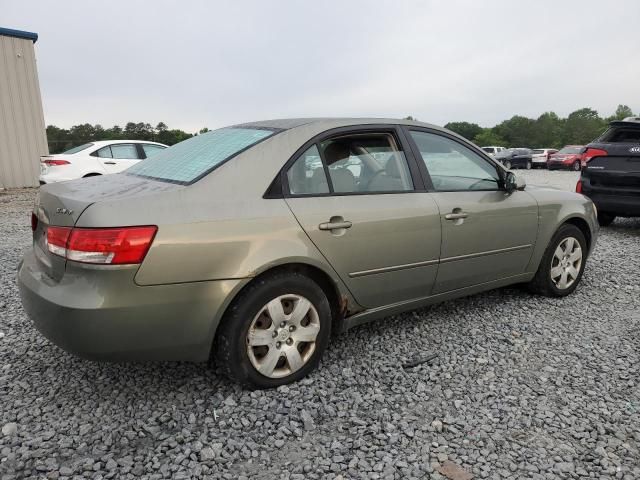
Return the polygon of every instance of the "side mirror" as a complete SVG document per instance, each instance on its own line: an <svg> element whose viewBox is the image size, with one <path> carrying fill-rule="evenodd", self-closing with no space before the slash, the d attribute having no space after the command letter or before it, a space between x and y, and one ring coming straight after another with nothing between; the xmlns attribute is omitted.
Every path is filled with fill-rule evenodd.
<svg viewBox="0 0 640 480"><path fill-rule="evenodd" d="M517 190L522 191L526 188L526 182L523 177L516 176L512 171L507 171L505 177L505 189L509 194Z"/></svg>

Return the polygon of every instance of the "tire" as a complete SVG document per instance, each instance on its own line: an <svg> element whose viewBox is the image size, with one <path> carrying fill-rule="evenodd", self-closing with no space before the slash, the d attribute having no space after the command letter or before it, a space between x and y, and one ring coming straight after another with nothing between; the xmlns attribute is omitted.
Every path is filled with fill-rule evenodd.
<svg viewBox="0 0 640 480"><path fill-rule="evenodd" d="M615 220L616 216L616 215L605 212L600 212L599 210L597 217L598 222L600 226L605 227L609 226Z"/></svg>
<svg viewBox="0 0 640 480"><path fill-rule="evenodd" d="M527 161L526 168L528 170L530 170L532 167L532 163L531 161Z"/></svg>
<svg viewBox="0 0 640 480"><path fill-rule="evenodd" d="M512 163L508 160L507 159L504 163L504 167L508 170L512 169Z"/></svg>
<svg viewBox="0 0 640 480"><path fill-rule="evenodd" d="M292 271L282 271L260 277L242 291L227 310L218 329L212 354L219 369L232 380L251 389L273 388L296 381L304 377L317 366L330 338L332 319L332 311L326 295L314 281L300 273ZM274 305L273 311L277 312L280 305L284 328L272 321L269 305ZM307 314L296 321L294 314L297 308L307 308L303 300L307 300L309 304ZM295 340L303 335L309 337L316 331L315 342ZM286 352L290 352L297 361L295 365L287 357ZM251 337L258 344L250 347ZM265 369L262 373L257 368ZM298 350L297 356L292 354Z"/></svg>
<svg viewBox="0 0 640 480"><path fill-rule="evenodd" d="M580 171L581 169L581 162L578 160L577 160L573 163L572 168L575 171Z"/></svg>
<svg viewBox="0 0 640 480"><path fill-rule="evenodd" d="M537 294L552 297L562 297L571 294L577 287L581 280L586 262L586 257L588 252L586 240L581 230L573 224L563 224L552 238L544 254L535 276L528 285L529 290ZM576 262L571 260L572 257L560 259L555 253L564 251L562 246L569 247L569 239L573 239L579 245L581 254L579 264L576 269ZM573 277L569 272L565 274L565 270L563 261L577 272ZM567 279L566 286L562 286L563 277ZM557 272L563 272L557 277ZM575 249L570 252L575 253Z"/></svg>

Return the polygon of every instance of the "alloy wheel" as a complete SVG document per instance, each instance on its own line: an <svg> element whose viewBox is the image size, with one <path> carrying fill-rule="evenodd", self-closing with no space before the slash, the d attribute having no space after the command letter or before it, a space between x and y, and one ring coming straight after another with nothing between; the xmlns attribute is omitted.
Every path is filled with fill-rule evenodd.
<svg viewBox="0 0 640 480"><path fill-rule="evenodd" d="M261 374L269 378L281 378L292 374L304 366L312 356L316 348L316 341L320 328L320 320L317 310L309 300L297 294L286 294L273 299L263 306L253 320L249 328L246 340L248 357L255 369Z"/></svg>
<svg viewBox="0 0 640 480"><path fill-rule="evenodd" d="M578 240L573 237L566 237L560 242L553 255L550 273L552 281L558 289L563 290L572 286L578 278L582 264L583 258L582 249Z"/></svg>

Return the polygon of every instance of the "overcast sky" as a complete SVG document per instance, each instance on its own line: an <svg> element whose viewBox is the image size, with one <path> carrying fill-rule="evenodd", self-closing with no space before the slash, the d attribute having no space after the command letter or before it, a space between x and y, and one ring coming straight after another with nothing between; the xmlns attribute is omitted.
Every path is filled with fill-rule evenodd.
<svg viewBox="0 0 640 480"><path fill-rule="evenodd" d="M465 120L489 127L515 114L536 117L549 109L563 116L581 107L593 107L603 115L610 115L619 103L629 104L636 113L640 111L640 0L506 1L321 1L160 1L59 1L0 0L0 26L38 32L36 50L46 123L66 127L80 123L99 123L106 127L130 121L156 123L162 120L171 127L193 131L258 119L308 116L342 116L413 117L436 124Z"/></svg>

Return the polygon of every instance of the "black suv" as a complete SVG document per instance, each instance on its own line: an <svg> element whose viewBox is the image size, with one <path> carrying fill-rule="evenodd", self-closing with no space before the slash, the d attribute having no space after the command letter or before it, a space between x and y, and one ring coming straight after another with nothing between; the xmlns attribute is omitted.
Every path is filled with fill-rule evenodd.
<svg viewBox="0 0 640 480"><path fill-rule="evenodd" d="M598 210L598 220L601 226L606 226L612 223L616 216L629 217L640 217L640 117L628 117L621 121L611 121L609 128L598 138L586 146L583 155L585 165L582 169L581 177L576 187L576 191L589 197L595 204Z"/></svg>
<svg viewBox="0 0 640 480"><path fill-rule="evenodd" d="M521 168L532 169L532 158L533 150L526 148L510 148L496 154L495 159L504 165L506 169Z"/></svg>

